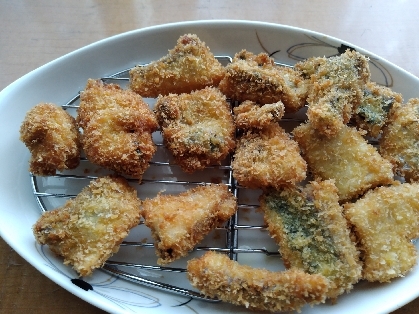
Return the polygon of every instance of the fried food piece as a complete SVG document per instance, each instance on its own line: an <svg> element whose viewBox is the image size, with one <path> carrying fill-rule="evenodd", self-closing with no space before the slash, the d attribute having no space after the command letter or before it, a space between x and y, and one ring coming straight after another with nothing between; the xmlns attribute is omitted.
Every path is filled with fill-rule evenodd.
<svg viewBox="0 0 419 314"><path fill-rule="evenodd" d="M403 101L402 95L392 91L389 87L380 86L373 82L368 82L365 86L362 99L360 105L355 109L354 116L354 122L357 127L366 131L369 136L373 137L377 137L381 134L383 126L387 123L388 115L390 110L394 104L401 104Z"/></svg>
<svg viewBox="0 0 419 314"><path fill-rule="evenodd" d="M81 147L79 133L76 124L75 119L71 116L62 108L50 103L40 103L28 111L20 128L20 140L27 146L31 153L30 164L29 170L35 175L43 176L54 175L57 171L62 171L66 169L75 169L79 164Z"/></svg>
<svg viewBox="0 0 419 314"><path fill-rule="evenodd" d="M260 106L256 103L252 101L247 100L242 103L237 107L233 108L235 119L236 127L240 129L252 129L250 128L260 129L268 126L273 123L277 123L280 121L284 114L285 107L281 101L271 104Z"/></svg>
<svg viewBox="0 0 419 314"><path fill-rule="evenodd" d="M359 258L359 253L351 237L350 232L338 201L337 189L334 184L333 180L318 182L312 182L302 191L295 187L265 192L261 197L261 209L270 234L278 244L281 255L287 268L293 267L301 269L310 274L320 274L326 277L330 282L330 288L327 294L329 298L335 299L341 294L349 291L353 288L353 284L357 283L361 277L361 271L362 267Z"/></svg>
<svg viewBox="0 0 419 314"><path fill-rule="evenodd" d="M225 96L216 88L209 87L188 94L161 96L158 98L155 108L155 112L160 125L165 145L173 155L176 163L186 172L191 173L211 165L220 164L235 147L235 127L229 104L227 102Z"/></svg>
<svg viewBox="0 0 419 314"><path fill-rule="evenodd" d="M393 176L392 167L389 161L381 157L377 150L364 139L359 131L354 128L344 125L334 137L329 138L320 134L310 123L300 125L293 130L294 138L298 143L302 151L302 154L314 176L323 180L334 179L338 192L340 201L349 200L362 194L371 188L381 185L391 184L393 181Z"/></svg>
<svg viewBox="0 0 419 314"><path fill-rule="evenodd" d="M115 84L105 84L100 80L89 79L85 88L80 97L80 106L78 110L77 123L83 129L82 142L86 157L93 163L121 174L132 176L140 179L147 168L151 159L156 151L156 147L152 140L152 132L156 131L159 125L153 113L139 95L129 90L124 90Z"/></svg>
<svg viewBox="0 0 419 314"><path fill-rule="evenodd" d="M121 177L102 177L93 181L78 194L75 199L68 200L61 208L45 212L39 219L33 227L33 232L37 242L43 245L48 245L51 251L64 258L64 264L70 264L82 276L90 275L95 269L101 267L110 256L118 251L120 243L128 234L130 229L138 225L140 216L140 202L135 189L129 186L127 181Z"/></svg>
<svg viewBox="0 0 419 314"><path fill-rule="evenodd" d="M237 146L232 164L233 174L241 186L249 188L264 188L273 187L278 188L285 185L293 185L305 179L306 175L307 165L300 154L300 150L296 142L277 124L271 124L270 126L260 130L248 131L238 140Z"/></svg>
<svg viewBox="0 0 419 314"><path fill-rule="evenodd" d="M324 276L313 274L308 274L298 269L292 269L280 272L275 272L260 268L256 268L245 265L242 265L235 261L230 260L226 255L209 251L200 258L196 258L189 261L187 266L188 278L193 286L200 290L204 294L211 297L216 297L224 301L237 305L243 305L247 308L259 311L263 310L272 312L300 310L305 304L315 304L324 303L326 294L328 290L328 281Z"/></svg>
<svg viewBox="0 0 419 314"><path fill-rule="evenodd" d="M393 165L396 174L402 176L408 181L419 181L419 98L414 98L409 100L406 104L395 104L390 113L388 125L384 128L382 136L379 142L380 146L379 150L383 157L389 160Z"/></svg>
<svg viewBox="0 0 419 314"><path fill-rule="evenodd" d="M277 66L272 59L266 53L254 54L243 49L233 57L233 62L226 66L227 73L219 85L220 90L228 97L241 102L246 100L250 100L262 104L269 104L282 101L285 107L285 112L296 112L304 106L307 94L307 81L303 79L300 72L290 68Z"/></svg>
<svg viewBox="0 0 419 314"><path fill-rule="evenodd" d="M152 235L155 241L156 254L158 257L157 263L163 265L171 262L179 258L187 255L209 232L227 221L237 211L237 200L225 185L210 184L205 186L200 186L189 190L178 195L158 195L152 199L147 199L143 202L142 213L145 223L151 230Z"/></svg>
<svg viewBox="0 0 419 314"><path fill-rule="evenodd" d="M307 101L309 105L307 115L310 122L314 128L324 135L333 136L341 129L344 124L348 123L355 109L361 101L363 93L364 85L370 80L370 74L368 60L358 52L348 50L341 55L327 58L313 57L296 64L295 68L303 73L310 81Z"/></svg>
<svg viewBox="0 0 419 314"><path fill-rule="evenodd" d="M137 93L144 97L156 97L160 95L187 93L209 86L217 86L225 74L225 69L210 51L210 49L194 34L185 34L178 39L177 44L168 54L157 61L152 62L148 65L144 66L137 66L130 70L130 88Z"/></svg>
<svg viewBox="0 0 419 314"><path fill-rule="evenodd" d="M358 239L363 261L363 278L369 281L388 282L395 277L402 277L416 265L418 254L414 244L410 240L419 237L419 183L393 185L393 186L377 188L369 192L355 203L344 204L345 215L353 226Z"/></svg>

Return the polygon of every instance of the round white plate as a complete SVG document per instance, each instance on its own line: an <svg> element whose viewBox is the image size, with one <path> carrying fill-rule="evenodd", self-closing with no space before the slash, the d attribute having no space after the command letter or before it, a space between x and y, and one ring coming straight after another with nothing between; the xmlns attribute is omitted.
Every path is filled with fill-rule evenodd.
<svg viewBox="0 0 419 314"><path fill-rule="evenodd" d="M2 137L0 143L0 218L0 236L26 260L49 278L72 293L98 307L113 313L137 312L142 313L211 313L215 312L246 313L251 311L223 303L210 303L199 301L149 288L114 277L100 270L85 280L91 286L86 291L75 284L76 273L70 268L62 265L61 260L51 255L48 248L36 245L31 228L41 214L32 192L28 171L29 152L19 140L19 127L27 111L39 102L51 102L62 105L66 103L85 86L87 79L103 77L131 67L139 63L145 63L162 57L176 44L176 40L185 33L194 33L207 44L215 55L233 55L242 49L257 53L264 51L272 55L278 62L290 64L311 56L329 56L337 54L349 46L370 57L370 66L373 80L403 94L405 100L419 96L419 79L396 66L361 48L323 34L287 26L247 21L201 21L171 24L142 29L118 35L95 43L64 56L37 69L14 82L0 93L0 133ZM386 313L396 309L419 296L419 268L415 267L406 277L397 279L387 284L358 283L353 291L340 297L335 305L328 304L304 308L302 313Z"/></svg>

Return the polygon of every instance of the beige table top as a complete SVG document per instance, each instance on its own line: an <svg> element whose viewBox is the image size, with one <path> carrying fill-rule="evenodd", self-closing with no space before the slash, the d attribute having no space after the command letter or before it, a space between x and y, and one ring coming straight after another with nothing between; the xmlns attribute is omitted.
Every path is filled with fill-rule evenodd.
<svg viewBox="0 0 419 314"><path fill-rule="evenodd" d="M169 1L157 0L91 1L0 0L0 90L24 74L60 56L103 38L131 30L164 23L191 20L214 19L229 19L256 20L291 25L324 33L341 39L364 48L398 65L419 77L419 20L417 16L419 5L418 0L374 1L353 0L289 1L261 0L257 1L239 0L228 1L198 0ZM81 310L85 313L98 313L102 312L74 296L45 277L14 252L4 241L0 238L0 313L19 313L27 311L33 313L70 313ZM419 308L419 298L394 313L417 313Z"/></svg>

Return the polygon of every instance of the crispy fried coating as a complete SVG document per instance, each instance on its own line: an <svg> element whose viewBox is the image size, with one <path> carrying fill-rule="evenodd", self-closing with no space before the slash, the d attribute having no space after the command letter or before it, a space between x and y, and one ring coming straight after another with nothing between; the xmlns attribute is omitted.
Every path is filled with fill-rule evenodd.
<svg viewBox="0 0 419 314"><path fill-rule="evenodd" d="M89 79L85 88L80 97L80 106L78 110L77 123L83 129L82 142L86 156L91 162L110 170L137 178L141 178L156 151L156 147L152 140L152 132L156 131L159 125L153 113L139 95L129 90L124 90L115 84L105 84L100 80Z"/></svg>
<svg viewBox="0 0 419 314"><path fill-rule="evenodd" d="M232 164L233 174L238 183L242 186L255 189L273 187L278 188L285 185L293 185L305 179L306 175L307 165L300 154L300 150L296 142L277 124L273 124L260 130L250 130L238 139L237 146Z"/></svg>
<svg viewBox="0 0 419 314"><path fill-rule="evenodd" d="M281 101L271 104L260 106L256 103L252 101L247 100L242 103L237 107L232 108L235 115L235 119L236 127L240 129L260 129L268 126L273 123L277 123L280 121L284 114L285 107Z"/></svg>
<svg viewBox="0 0 419 314"><path fill-rule="evenodd" d="M384 128L382 136L379 142L380 146L379 150L383 157L389 160L393 165L395 172L406 179L406 181L419 181L419 98L412 98L405 104L395 104L390 113L388 125Z"/></svg>
<svg viewBox="0 0 419 314"><path fill-rule="evenodd" d="M216 297L224 301L237 305L242 305L250 309L260 311L262 310L274 312L279 311L300 311L301 307L307 304L316 304L323 303L328 289L328 280L321 275L304 273L301 269L292 269L280 272L275 272L260 268L256 268L245 265L242 265L235 261L230 260L226 255L210 251L201 257L190 260L187 265L188 277L192 285L198 289L204 294L211 297Z"/></svg>
<svg viewBox="0 0 419 314"><path fill-rule="evenodd" d="M334 137L329 138L320 134L310 123L300 125L293 130L294 138L298 143L302 151L302 154L308 165L309 170L317 177L324 180L330 179L334 179L338 192L340 201L349 200L362 194L369 189L380 185L391 184L394 176L390 162L380 156L376 148L371 145L362 137L361 133L354 128L344 125Z"/></svg>
<svg viewBox="0 0 419 314"><path fill-rule="evenodd" d="M76 124L75 119L60 107L49 103L40 103L28 111L20 128L20 140L27 146L31 153L30 164L29 170L35 175L43 176L54 175L57 171L62 171L66 169L73 169L79 166L81 145L79 133Z"/></svg>
<svg viewBox="0 0 419 314"><path fill-rule="evenodd" d="M186 172L191 173L211 165L220 164L235 147L235 127L229 104L227 102L225 96L216 88L212 87L208 87L188 94L160 96L156 102L155 111L158 121L160 125L165 145L173 155L176 163Z"/></svg>
<svg viewBox="0 0 419 314"><path fill-rule="evenodd" d="M312 182L302 191L295 187L265 192L261 197L261 209L270 234L278 244L281 255L287 268L293 267L301 269L310 274L320 274L326 277L330 282L330 288L327 294L328 297L334 299L341 294L349 291L353 288L353 284L357 283L361 277L361 271L362 267L359 258L359 253L352 238L345 218L342 212L342 208L339 204L337 190L332 179L320 182Z"/></svg>
<svg viewBox="0 0 419 314"><path fill-rule="evenodd" d="M419 183L406 183L385 187L376 188L354 203L344 205L346 217L353 226L358 239L359 246L364 264L363 269L363 278L369 281L388 282L394 278L404 276L416 263L419 256L414 244L410 240L419 237Z"/></svg>
<svg viewBox="0 0 419 314"><path fill-rule="evenodd" d="M177 44L167 55L156 61L152 62L146 66L137 66L130 70L130 88L137 93L144 97L155 97L162 95L188 93L209 86L217 86L225 74L225 69L210 51L210 49L194 34L185 34L178 39Z"/></svg>
<svg viewBox="0 0 419 314"><path fill-rule="evenodd" d="M312 125L316 129L322 134L329 136L335 135L343 125L349 122L354 110L359 104L362 98L364 86L370 79L370 72L367 58L358 52L348 50L341 55L327 58L316 57L310 58L295 65L295 69L301 71L310 81L307 101L309 106L308 107L307 116Z"/></svg>
<svg viewBox="0 0 419 314"><path fill-rule="evenodd" d="M307 94L307 81L303 79L300 72L290 68L277 66L272 59L266 53L254 54L243 49L233 57L233 62L226 66L227 73L219 85L220 90L229 98L240 101L250 100L262 104L269 104L282 101L285 107L285 112L295 112L304 106Z"/></svg>
<svg viewBox="0 0 419 314"><path fill-rule="evenodd" d="M90 275L95 269L101 267L110 256L118 251L120 243L128 234L130 229L138 225L140 216L140 202L135 189L129 186L127 181L121 177L102 177L93 181L78 194L75 198L68 201L60 208L45 212L39 219L33 227L33 232L38 243L48 245L51 251L64 258L64 264L69 264L82 276Z"/></svg>
<svg viewBox="0 0 419 314"><path fill-rule="evenodd" d="M209 232L227 221L237 211L237 200L225 185L210 184L205 186L200 186L189 190L178 195L158 195L152 199L147 199L143 202L142 213L145 223L151 230L152 235L155 241L156 254L158 257L157 263L163 265L171 262L179 258L187 255Z"/></svg>

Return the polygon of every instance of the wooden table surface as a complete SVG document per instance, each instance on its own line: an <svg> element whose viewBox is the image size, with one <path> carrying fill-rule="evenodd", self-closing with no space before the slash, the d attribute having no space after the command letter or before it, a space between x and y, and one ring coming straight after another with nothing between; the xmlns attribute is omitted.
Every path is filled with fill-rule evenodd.
<svg viewBox="0 0 419 314"><path fill-rule="evenodd" d="M58 1L0 0L0 90L28 72L58 57L91 43L110 36L131 30L164 23L192 20L234 19L253 20L284 24L305 28L324 33L341 39L364 48L396 64L419 77L419 21L418 16L419 0L375 1L354 0L288 1L262 0L255 1L241 0L225 1L201 0L165 1L161 0L83 1L64 0ZM42 275L10 248L4 241L0 238L0 313L20 313L24 312L37 313L72 313L78 311L85 313L101 313L104 312L79 299ZM419 313L419 298L393 313Z"/></svg>

